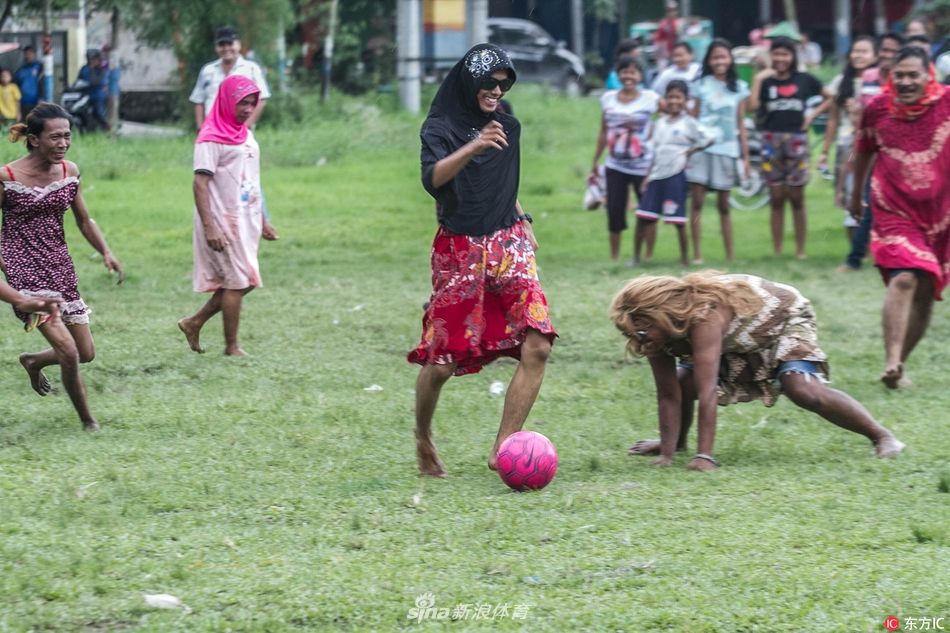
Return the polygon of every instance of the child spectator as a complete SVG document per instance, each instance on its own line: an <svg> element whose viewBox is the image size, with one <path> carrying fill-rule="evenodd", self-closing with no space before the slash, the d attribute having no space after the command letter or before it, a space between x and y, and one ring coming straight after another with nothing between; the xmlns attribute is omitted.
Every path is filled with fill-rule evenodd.
<svg viewBox="0 0 950 633"><path fill-rule="evenodd" d="M21 92L19 88L13 81L13 74L7 69L0 69L0 118L4 125L19 122L21 118Z"/></svg>
<svg viewBox="0 0 950 633"><path fill-rule="evenodd" d="M686 231L686 210L687 182L685 172L689 156L711 145L716 139L715 133L701 125L695 118L686 113L685 108L689 93L688 85L680 80L673 80L666 86L664 114L655 121L652 133L654 157L646 178L641 185L642 196L636 214L638 220L651 222L651 232L655 232L655 223L662 217L666 222L676 226L678 234L682 266L688 266L688 253ZM635 243L635 262L639 261L642 239Z"/></svg>

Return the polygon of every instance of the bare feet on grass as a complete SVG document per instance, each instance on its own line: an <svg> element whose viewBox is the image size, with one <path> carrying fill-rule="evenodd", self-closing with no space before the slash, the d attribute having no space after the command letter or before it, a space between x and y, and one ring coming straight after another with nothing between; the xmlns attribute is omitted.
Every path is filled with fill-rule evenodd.
<svg viewBox="0 0 950 633"><path fill-rule="evenodd" d="M178 327L185 336L190 349L200 354L205 352L204 348L202 348L199 342L200 329L193 326L189 319L183 318L177 322Z"/></svg>
<svg viewBox="0 0 950 633"><path fill-rule="evenodd" d="M443 478L447 475L443 464L439 458L435 447L430 441L422 440L417 440L416 446L418 467L421 475Z"/></svg>
<svg viewBox="0 0 950 633"><path fill-rule="evenodd" d="M903 370L901 362L894 365L886 366L884 371L881 376L881 380L888 389L896 389L901 386L901 382L903 375Z"/></svg>
<svg viewBox="0 0 950 633"><path fill-rule="evenodd" d="M669 457L660 456L650 462L651 465L655 466L664 467L668 467L673 465L673 459Z"/></svg>
<svg viewBox="0 0 950 633"><path fill-rule="evenodd" d="M696 456L687 464L687 470L707 472L718 470L719 466L716 462L708 458Z"/></svg>
<svg viewBox="0 0 950 633"><path fill-rule="evenodd" d="M37 366L32 354L24 353L19 356L19 360L29 376L32 388L41 396L45 396L49 394L51 390L51 386L41 369Z"/></svg>
<svg viewBox="0 0 950 633"><path fill-rule="evenodd" d="M279 239L279 235L277 234L276 230L268 219L264 219L262 229L262 235L263 239L270 241L275 241Z"/></svg>
<svg viewBox="0 0 950 633"><path fill-rule="evenodd" d="M91 419L83 421L83 430L87 432L96 432L100 431L100 427L95 419Z"/></svg>
<svg viewBox="0 0 950 633"><path fill-rule="evenodd" d="M895 436L889 434L873 443L875 447L875 453L878 458L887 458L896 456L905 448L905 444L898 440Z"/></svg>
<svg viewBox="0 0 950 633"><path fill-rule="evenodd" d="M226 356L239 357L245 357L250 356L243 349L237 346L229 347L225 349L224 353Z"/></svg>
<svg viewBox="0 0 950 633"><path fill-rule="evenodd" d="M628 451L628 455L635 455L639 456L648 455L659 455L660 451L660 440L655 439L637 441Z"/></svg>

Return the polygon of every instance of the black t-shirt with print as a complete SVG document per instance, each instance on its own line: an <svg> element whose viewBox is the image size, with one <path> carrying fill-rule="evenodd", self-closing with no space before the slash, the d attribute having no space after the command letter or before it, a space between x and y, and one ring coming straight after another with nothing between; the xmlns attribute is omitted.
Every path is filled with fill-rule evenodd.
<svg viewBox="0 0 950 633"><path fill-rule="evenodd" d="M807 99L817 95L821 95L823 87L821 82L810 73L796 72L783 81L771 76L762 82L759 96L760 100L759 119L761 129L776 132L800 132L803 123Z"/></svg>

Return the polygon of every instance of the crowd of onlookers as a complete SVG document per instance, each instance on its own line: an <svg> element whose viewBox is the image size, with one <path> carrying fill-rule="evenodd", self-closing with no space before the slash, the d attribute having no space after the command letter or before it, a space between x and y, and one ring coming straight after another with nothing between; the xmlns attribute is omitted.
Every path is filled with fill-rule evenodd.
<svg viewBox="0 0 950 633"><path fill-rule="evenodd" d="M0 68L0 121L4 126L25 120L30 111L41 101L43 81L43 65L37 58L36 49L27 45L23 50L23 61L19 68L14 72L6 68ZM82 89L89 97L91 113L97 127L108 129L108 96L118 92L118 73L110 68L109 61L100 49L88 49L86 56L86 64L80 68L77 79L86 83Z"/></svg>
<svg viewBox="0 0 950 633"><path fill-rule="evenodd" d="M28 46L23 49L23 64L14 72L6 68L0 68L0 117L4 125L24 120L29 111L38 104L43 71L42 64L37 60L36 51L32 46Z"/></svg>

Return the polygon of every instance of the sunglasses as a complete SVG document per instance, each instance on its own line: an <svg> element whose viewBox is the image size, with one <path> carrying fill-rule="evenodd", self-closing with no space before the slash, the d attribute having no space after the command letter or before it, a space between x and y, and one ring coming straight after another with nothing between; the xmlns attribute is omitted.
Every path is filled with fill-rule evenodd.
<svg viewBox="0 0 950 633"><path fill-rule="evenodd" d="M514 82L511 78L507 77L504 79L500 80L489 75L482 78L479 83L479 89L490 91L495 89L495 87L499 87L503 93L510 90Z"/></svg>

